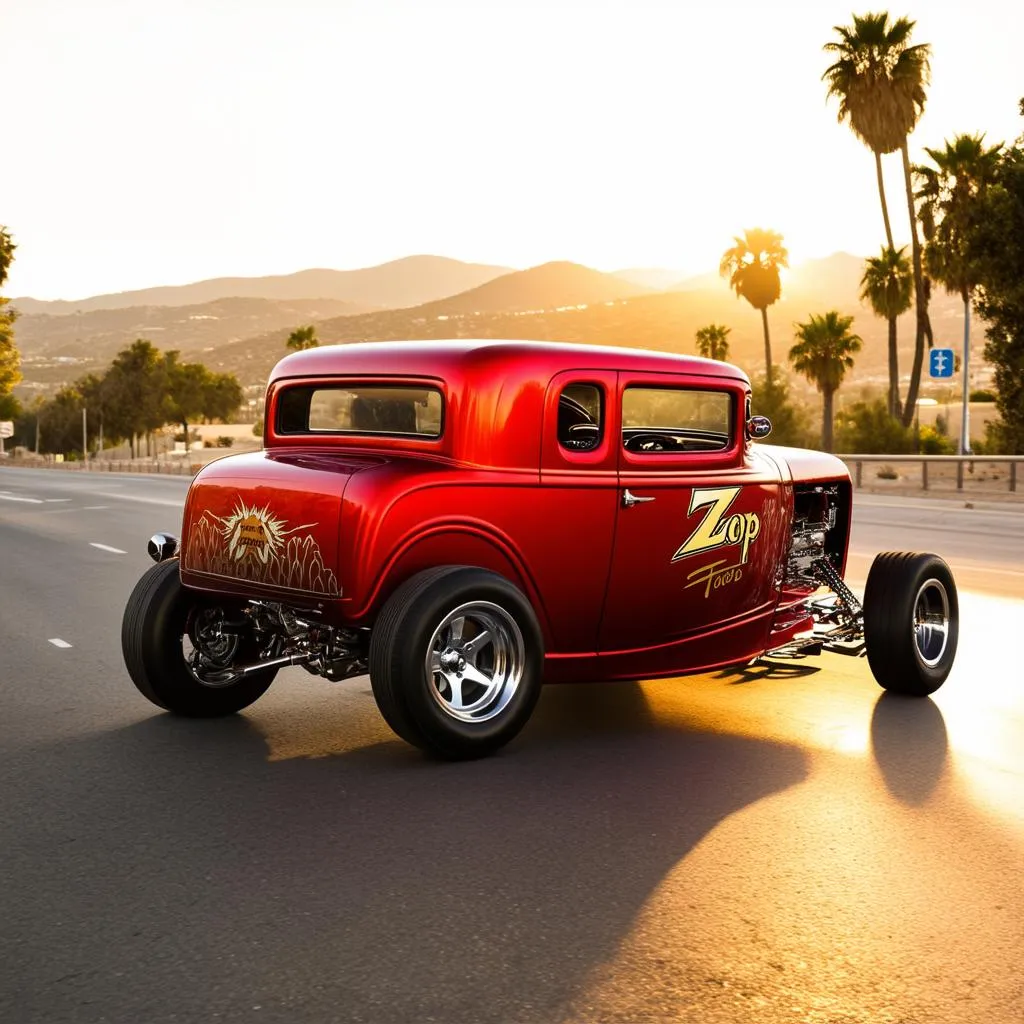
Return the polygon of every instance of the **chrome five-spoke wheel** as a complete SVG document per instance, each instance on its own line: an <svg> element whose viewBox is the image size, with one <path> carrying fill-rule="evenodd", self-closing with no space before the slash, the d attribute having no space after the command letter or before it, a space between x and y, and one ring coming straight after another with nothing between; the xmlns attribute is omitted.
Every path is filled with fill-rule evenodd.
<svg viewBox="0 0 1024 1024"><path fill-rule="evenodd" d="M500 606L489 602L470 602L456 608L445 617L433 633L426 661L431 695L446 714L461 722L484 722L500 714L514 696L521 682L526 662L525 644L522 633L514 618Z"/></svg>
<svg viewBox="0 0 1024 1024"><path fill-rule="evenodd" d="M400 737L428 752L447 759L475 758L492 753L513 738L525 725L538 699L543 673L545 642L531 602L512 581L488 569L466 566L442 566L415 574L398 587L384 604L370 633L369 672L374 695L384 719Z"/></svg>

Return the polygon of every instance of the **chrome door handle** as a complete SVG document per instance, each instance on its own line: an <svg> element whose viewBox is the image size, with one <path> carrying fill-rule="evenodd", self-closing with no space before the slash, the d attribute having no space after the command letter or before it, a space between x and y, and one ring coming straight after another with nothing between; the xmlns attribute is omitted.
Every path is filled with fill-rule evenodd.
<svg viewBox="0 0 1024 1024"><path fill-rule="evenodd" d="M622 501L623 507L630 508L637 504L642 503L652 502L656 499L652 496L643 497L634 495L627 489L623 492Z"/></svg>

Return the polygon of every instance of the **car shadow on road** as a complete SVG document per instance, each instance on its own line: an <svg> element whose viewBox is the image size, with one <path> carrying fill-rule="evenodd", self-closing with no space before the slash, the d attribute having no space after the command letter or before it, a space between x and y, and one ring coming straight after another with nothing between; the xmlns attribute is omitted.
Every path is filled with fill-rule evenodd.
<svg viewBox="0 0 1024 1024"><path fill-rule="evenodd" d="M187 722L160 714L123 728L35 752L53 781L48 807L16 806L7 858L9 909L6 930L18 939L0 974L15 1019L137 1020L236 1018L258 1006L260 1021L553 1021L592 973L613 956L652 892L719 823L754 803L804 780L808 758L794 746L717 733L656 717L634 684L609 684L598 688L548 687L531 727L504 754L484 761L452 765L430 761L373 727L362 745L335 756L271 761L255 718Z"/></svg>
<svg viewBox="0 0 1024 1024"><path fill-rule="evenodd" d="M938 706L930 699L910 698L886 692L877 701L872 715L870 731L873 756L889 792L903 803L913 806L923 805L932 794L945 772L948 762L948 738L944 718Z"/></svg>
<svg viewBox="0 0 1024 1024"><path fill-rule="evenodd" d="M713 678L727 680L731 686L772 679L783 680L801 678L814 675L821 671L820 663L809 657L806 661L800 654L782 659L760 659L746 666L721 670Z"/></svg>

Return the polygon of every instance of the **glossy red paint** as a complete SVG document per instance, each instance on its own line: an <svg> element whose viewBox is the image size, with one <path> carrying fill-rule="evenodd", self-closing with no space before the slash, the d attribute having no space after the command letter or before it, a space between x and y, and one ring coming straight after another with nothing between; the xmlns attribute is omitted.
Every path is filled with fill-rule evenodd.
<svg viewBox="0 0 1024 1024"><path fill-rule="evenodd" d="M186 506L180 573L186 586L318 607L328 622L370 628L383 601L404 579L424 568L447 564L481 565L511 579L528 596L542 624L549 679L648 678L744 662L791 637L806 621L788 610L798 595L780 592L781 571L788 551L794 483L849 481L844 464L828 455L749 444L743 429L750 383L740 369L708 360L625 349L526 342L454 341L373 343L314 349L288 356L273 371L266 396L265 451L213 462L195 478ZM278 402L288 387L333 382L435 387L444 397L441 437L281 434L276 429ZM723 451L650 454L626 451L622 444L621 397L629 385L721 391L731 397L732 443ZM572 383L594 385L603 399L602 436L592 451L568 451L557 439L559 396Z"/></svg>

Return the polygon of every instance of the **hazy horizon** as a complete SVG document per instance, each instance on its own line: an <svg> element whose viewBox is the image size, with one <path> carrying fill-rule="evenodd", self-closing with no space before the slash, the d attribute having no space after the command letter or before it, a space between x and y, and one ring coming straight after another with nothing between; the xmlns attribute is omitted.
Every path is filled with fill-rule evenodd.
<svg viewBox="0 0 1024 1024"><path fill-rule="evenodd" d="M11 298L29 298L39 301L73 302L97 297L106 294L113 295L166 287L183 287L221 279L254 280L276 277L288 277L312 271L345 272L372 269L411 258L460 259L441 253L417 253L397 257L380 264L346 267L302 267L281 272L255 275L219 274L211 278L156 282L146 285L109 292L98 292L87 295L65 296L16 295L8 289L6 294ZM716 260L714 266L691 271L668 267L639 266L608 269L597 267L588 268L610 275L623 274L632 271L672 272L677 270L680 276L672 282L681 284L710 275L718 278L718 265ZM825 261L837 257L863 258L863 254L851 253L839 250L822 255L812 255L800 261L790 261L790 267L781 269L783 284L791 274L809 264ZM533 266L542 266L561 263L572 263L582 266L588 266L577 261L552 259ZM507 272L516 273L534 268L507 266ZM478 261L461 261L470 264L474 264ZM653 291L663 290L651 285Z"/></svg>
<svg viewBox="0 0 1024 1024"><path fill-rule="evenodd" d="M875 253L883 237L871 153L839 124L820 77L829 60L820 48L859 6L827 0L693 9L656 0L439 2L427 8L408 0L358 0L334 7L312 0L207 3L185 0L168 13L124 0L99 0L85 8L64 0L0 1L0 18L9 44L4 65L13 95L5 126L16 147L3 169L0 216L20 246L4 294L65 300L215 278L290 274L307 268L358 269L421 253L519 269L562 258L607 272L649 266L677 269L681 279L712 272L733 235L757 225L781 230L795 264L841 252ZM965 15L962 5L922 2L889 8L918 20L914 41L932 43L932 82L925 114L910 141L913 161L956 132L986 131L988 142L1010 141L1024 130L1016 105L1024 87L1016 72L1024 11L981 0ZM899 154L886 158L886 178L897 245L909 238Z"/></svg>

